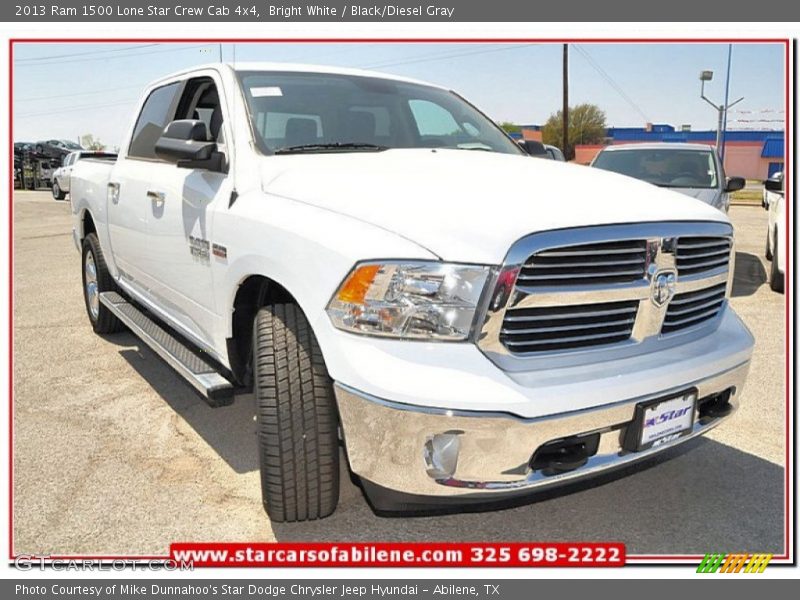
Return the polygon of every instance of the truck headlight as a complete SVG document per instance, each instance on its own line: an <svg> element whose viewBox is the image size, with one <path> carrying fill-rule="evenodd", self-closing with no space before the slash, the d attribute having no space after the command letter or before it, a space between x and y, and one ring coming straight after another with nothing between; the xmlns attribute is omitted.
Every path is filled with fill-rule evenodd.
<svg viewBox="0 0 800 600"><path fill-rule="evenodd" d="M489 274L489 267L451 264L435 262L385 261L358 264L345 279L329 303L327 311L335 327L357 333L411 339L428 339L458 341L467 339L471 331L477 306Z"/></svg>

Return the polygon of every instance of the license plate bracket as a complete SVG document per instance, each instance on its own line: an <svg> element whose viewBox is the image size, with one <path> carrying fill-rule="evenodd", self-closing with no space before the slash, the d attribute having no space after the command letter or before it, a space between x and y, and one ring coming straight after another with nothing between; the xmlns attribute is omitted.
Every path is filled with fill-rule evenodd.
<svg viewBox="0 0 800 600"><path fill-rule="evenodd" d="M636 452L648 449L654 446L668 442L691 433L695 421L698 393L696 388L691 388L674 394L638 403L635 408L634 417L626 429L623 448L632 452Z"/></svg>

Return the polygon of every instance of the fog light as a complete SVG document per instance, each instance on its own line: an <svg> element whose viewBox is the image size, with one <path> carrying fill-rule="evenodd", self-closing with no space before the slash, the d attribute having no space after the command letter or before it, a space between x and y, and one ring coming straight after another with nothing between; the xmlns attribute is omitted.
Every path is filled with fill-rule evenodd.
<svg viewBox="0 0 800 600"><path fill-rule="evenodd" d="M442 479L448 479L452 477L456 471L460 446L459 434L462 432L446 432L448 433L435 434L426 441L424 448L424 458L426 466L426 472L432 478L437 480Z"/></svg>

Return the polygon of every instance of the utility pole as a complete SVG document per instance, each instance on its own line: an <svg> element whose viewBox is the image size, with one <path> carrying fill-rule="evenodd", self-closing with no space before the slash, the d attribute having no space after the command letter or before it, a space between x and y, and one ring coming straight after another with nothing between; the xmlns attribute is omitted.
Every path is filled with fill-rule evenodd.
<svg viewBox="0 0 800 600"><path fill-rule="evenodd" d="M568 75L569 71L568 62L568 43L563 43L563 87L562 124L562 148L567 160L573 159L568 149L569 135L568 129L569 125L569 90Z"/></svg>

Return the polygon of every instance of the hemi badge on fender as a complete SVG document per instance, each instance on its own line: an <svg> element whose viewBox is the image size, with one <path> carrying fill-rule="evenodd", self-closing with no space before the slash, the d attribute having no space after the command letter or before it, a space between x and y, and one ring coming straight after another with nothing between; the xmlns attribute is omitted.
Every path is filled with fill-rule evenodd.
<svg viewBox="0 0 800 600"><path fill-rule="evenodd" d="M212 251L213 255L222 258L227 258L227 247L214 243L212 246Z"/></svg>

